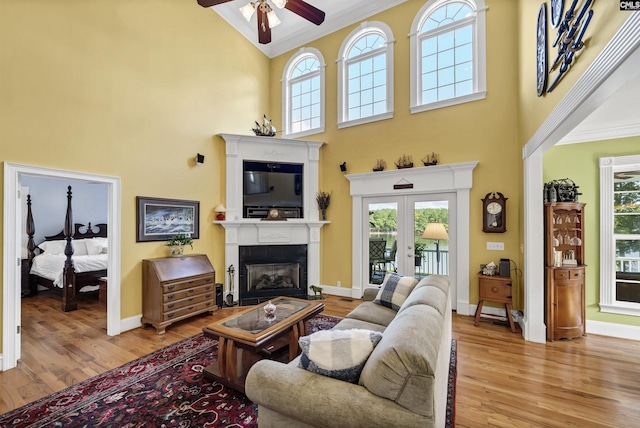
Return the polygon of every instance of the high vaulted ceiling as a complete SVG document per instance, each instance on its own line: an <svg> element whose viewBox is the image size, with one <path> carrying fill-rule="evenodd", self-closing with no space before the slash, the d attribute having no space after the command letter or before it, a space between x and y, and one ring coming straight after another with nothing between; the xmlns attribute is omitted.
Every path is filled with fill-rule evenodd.
<svg viewBox="0 0 640 428"><path fill-rule="evenodd" d="M240 13L239 8L247 4L251 0L236 0L210 7L270 58L277 56L295 48L303 46L307 43L350 25L364 20L373 15L407 1L408 0L304 0L308 3L326 13L325 21L318 27L314 24L286 9L279 9L271 4L273 9L282 23L271 30L272 34L272 42L265 45L258 43L257 25L255 13L248 23Z"/></svg>

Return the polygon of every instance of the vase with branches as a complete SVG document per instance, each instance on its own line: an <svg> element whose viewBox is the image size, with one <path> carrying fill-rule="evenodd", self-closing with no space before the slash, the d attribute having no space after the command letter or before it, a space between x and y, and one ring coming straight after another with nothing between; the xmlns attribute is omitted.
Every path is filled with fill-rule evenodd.
<svg viewBox="0 0 640 428"><path fill-rule="evenodd" d="M316 200L318 204L319 209L321 210L322 220L326 220L326 210L330 204L331 194L330 192L326 192L320 191L322 192L318 192L316 196Z"/></svg>
<svg viewBox="0 0 640 428"><path fill-rule="evenodd" d="M170 250L170 255L176 257L183 255L183 250L185 245L189 245L193 250L193 239L189 235L181 234L176 234L169 239L165 244L165 246L168 246Z"/></svg>

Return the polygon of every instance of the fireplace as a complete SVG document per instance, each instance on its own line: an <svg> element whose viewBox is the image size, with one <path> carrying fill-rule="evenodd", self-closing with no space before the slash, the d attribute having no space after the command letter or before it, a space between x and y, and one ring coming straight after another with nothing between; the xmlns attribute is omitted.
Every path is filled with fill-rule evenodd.
<svg viewBox="0 0 640 428"><path fill-rule="evenodd" d="M261 303L277 296L307 298L307 245L252 245L239 247L239 305L249 305Z"/></svg>

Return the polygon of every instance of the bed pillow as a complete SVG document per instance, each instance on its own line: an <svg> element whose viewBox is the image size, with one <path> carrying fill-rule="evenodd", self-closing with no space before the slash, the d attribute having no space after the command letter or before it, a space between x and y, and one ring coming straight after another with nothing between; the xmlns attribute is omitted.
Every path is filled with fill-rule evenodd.
<svg viewBox="0 0 640 428"><path fill-rule="evenodd" d="M94 238L92 239L85 239L85 243L87 248L88 255L92 255L105 254L107 246L107 238Z"/></svg>
<svg viewBox="0 0 640 428"><path fill-rule="evenodd" d="M384 281L373 303L398 311L411 292L419 282L415 277L408 277L392 272L386 274Z"/></svg>
<svg viewBox="0 0 640 428"><path fill-rule="evenodd" d="M37 246L42 249L45 254L54 255L64 255L64 251L66 246L66 240L56 240L52 241L46 241Z"/></svg>
<svg viewBox="0 0 640 428"><path fill-rule="evenodd" d="M86 244L84 239L80 239L78 240L73 240L72 243L74 250L74 255L80 256L81 255L87 255L88 253Z"/></svg>
<svg viewBox="0 0 640 428"><path fill-rule="evenodd" d="M322 330L300 338L299 342L302 352L298 366L311 372L348 382L355 383L359 380L360 374L369 356L382 337L382 333L363 329L352 329L350 330Z"/></svg>

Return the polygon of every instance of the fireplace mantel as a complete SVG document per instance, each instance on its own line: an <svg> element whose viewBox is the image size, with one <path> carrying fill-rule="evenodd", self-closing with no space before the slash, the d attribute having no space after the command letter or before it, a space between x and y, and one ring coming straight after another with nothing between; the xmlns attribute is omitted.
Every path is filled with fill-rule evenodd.
<svg viewBox="0 0 640 428"><path fill-rule="evenodd" d="M225 271L232 264L236 270L239 266L239 247L253 245L276 245L299 244L307 245L307 285L320 285L320 229L329 222L319 220L319 212L315 198L319 190L319 150L324 143L320 142L227 134L219 134L226 145L226 220L212 222L225 228ZM275 221L242 218L243 206L242 194L243 182L243 160L303 163L303 218ZM238 298L239 283L234 280L234 298ZM228 286L228 277L224 281Z"/></svg>

